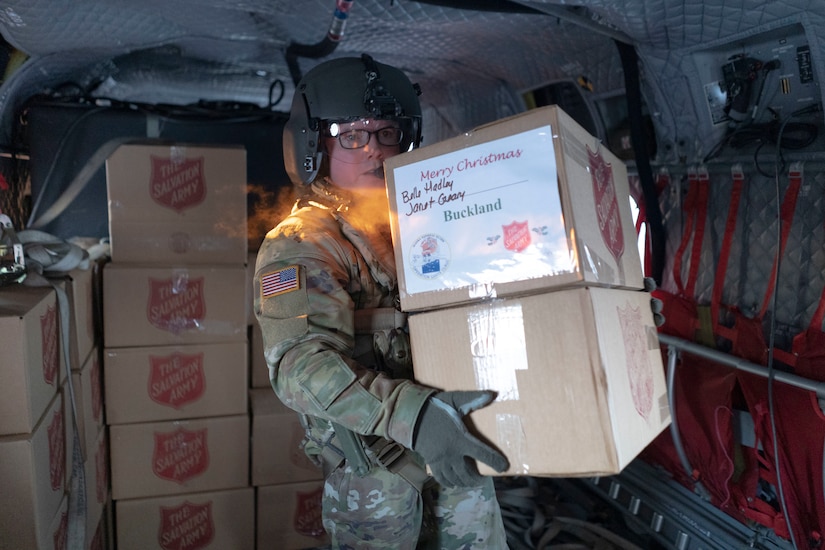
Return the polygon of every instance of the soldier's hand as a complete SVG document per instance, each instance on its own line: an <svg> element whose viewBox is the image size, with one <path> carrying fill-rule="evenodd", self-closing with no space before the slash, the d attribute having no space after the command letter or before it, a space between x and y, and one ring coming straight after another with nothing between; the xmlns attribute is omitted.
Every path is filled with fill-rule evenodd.
<svg viewBox="0 0 825 550"><path fill-rule="evenodd" d="M483 477L477 470L473 459L480 460L499 472L506 470L509 464L506 457L468 432L462 418L471 412L487 405L495 399L495 393L490 391L461 391L437 393L426 402L417 422L413 445L413 449L421 455L429 466L436 481L445 486L454 487L474 487L480 484Z"/></svg>

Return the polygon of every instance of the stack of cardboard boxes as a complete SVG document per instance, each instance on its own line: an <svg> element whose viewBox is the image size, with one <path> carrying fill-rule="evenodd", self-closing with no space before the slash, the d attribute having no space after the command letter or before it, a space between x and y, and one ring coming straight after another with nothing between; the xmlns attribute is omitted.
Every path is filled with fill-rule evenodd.
<svg viewBox="0 0 825 550"><path fill-rule="evenodd" d="M104 414L102 364L99 320L100 296L100 264L93 262L88 270L74 270L65 278L70 307L69 338L69 349L72 377L72 388L77 425L78 437L84 463L86 514L86 544L91 549L112 548L113 538L111 531L113 525L112 516L113 510L109 485L109 448ZM67 423L71 417L71 400L65 398ZM64 388L64 396L69 393Z"/></svg>
<svg viewBox="0 0 825 550"><path fill-rule="evenodd" d="M321 469L309 460L301 448L305 432L297 413L282 404L271 387L268 368L264 356L261 330L250 308L249 314L250 346L250 397L252 430L251 449L251 480L256 489L257 548L287 550L322 547L328 544L328 537L323 529L321 518L321 500L323 488L323 475ZM256 255L252 253L249 258L249 292L248 305L252 306L255 289L253 285Z"/></svg>
<svg viewBox="0 0 825 550"><path fill-rule="evenodd" d="M108 485L108 453L101 395L100 357L94 311L97 304L96 265L89 269L77 269L54 281L68 297L68 310L61 312L56 291L51 286L33 287L14 285L0 289L0 347L3 351L3 367L0 371L0 480L3 489L0 500L0 549L33 548L60 548L65 546L71 522L84 520L83 507L69 507L70 498L81 499L75 492L85 492L85 524L76 527L84 536L87 549L101 550L110 546L111 509ZM75 440L79 447L81 462L73 475L73 457ZM67 317L69 333L62 334L61 313ZM72 483L82 479L86 485L81 489Z"/></svg>
<svg viewBox="0 0 825 550"><path fill-rule="evenodd" d="M47 548L59 535L63 516L67 507L67 435L61 380L65 379L59 347L59 326L55 291L51 289L33 289L14 286L0 290L0 342L3 348L3 368L0 372L0 478L4 486L0 500L0 548Z"/></svg>
<svg viewBox="0 0 825 550"><path fill-rule="evenodd" d="M495 403L471 415L472 429L501 449L511 462L505 475L582 476L617 473L669 424L670 419L658 340L644 283L629 200L626 166L560 109L552 105L518 115L436 144L385 161L402 310L408 311L415 374L419 382L443 389L493 389L498 393ZM489 467L480 464L482 473L494 474Z"/></svg>
<svg viewBox="0 0 825 550"><path fill-rule="evenodd" d="M118 550L173 547L254 548L254 491L249 482L248 355L246 289L246 154L242 148L201 146L132 144L121 146L106 162L112 261L103 270L104 366L106 414L109 427L112 497L115 502L116 537Z"/></svg>

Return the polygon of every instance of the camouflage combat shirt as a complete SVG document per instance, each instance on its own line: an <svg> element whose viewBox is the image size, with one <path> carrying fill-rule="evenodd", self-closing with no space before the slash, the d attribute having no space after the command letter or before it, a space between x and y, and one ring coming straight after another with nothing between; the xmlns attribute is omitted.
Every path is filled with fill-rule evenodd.
<svg viewBox="0 0 825 550"><path fill-rule="evenodd" d="M410 449L416 420L424 403L434 391L406 379L394 379L353 359L355 340L354 318L356 310L395 306L397 296L396 278L392 249L387 237L358 229L347 217L355 211L348 209L348 199L327 181L313 182L311 201L305 198L296 203L291 214L268 233L258 253L254 281L254 309L263 334L264 351L273 388L282 402L292 409L320 421L321 425L334 422L362 435L375 435L393 440Z"/></svg>

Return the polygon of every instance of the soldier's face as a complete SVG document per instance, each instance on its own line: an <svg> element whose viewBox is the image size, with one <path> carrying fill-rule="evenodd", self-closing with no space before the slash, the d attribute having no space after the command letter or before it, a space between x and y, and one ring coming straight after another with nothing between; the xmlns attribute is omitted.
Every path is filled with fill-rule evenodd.
<svg viewBox="0 0 825 550"><path fill-rule="evenodd" d="M367 144L361 147L350 149L344 147L338 137L325 137L325 146L329 161L330 177L335 184L351 191L383 191L385 185L383 163L385 159L400 153L400 145L384 145L379 142L378 135L373 132L396 126L396 122L389 120L362 119L353 122L339 123L336 132L343 135L342 139L346 140L347 132L354 130L366 130L371 132Z"/></svg>

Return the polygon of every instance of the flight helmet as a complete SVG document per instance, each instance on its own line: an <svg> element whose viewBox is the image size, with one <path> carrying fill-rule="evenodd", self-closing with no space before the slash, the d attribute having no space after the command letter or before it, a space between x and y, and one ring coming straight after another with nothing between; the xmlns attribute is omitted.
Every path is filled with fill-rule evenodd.
<svg viewBox="0 0 825 550"><path fill-rule="evenodd" d="M321 63L309 71L299 82L293 97L290 116L285 125L283 136L284 162L287 173L294 184L308 184L328 170L321 142L327 124L332 121L339 122L357 120L362 118L389 119L397 121L403 132L401 152L420 146L421 137L421 107L418 98L420 87L411 82L401 70L375 61L366 53L359 58L339 58Z"/></svg>

